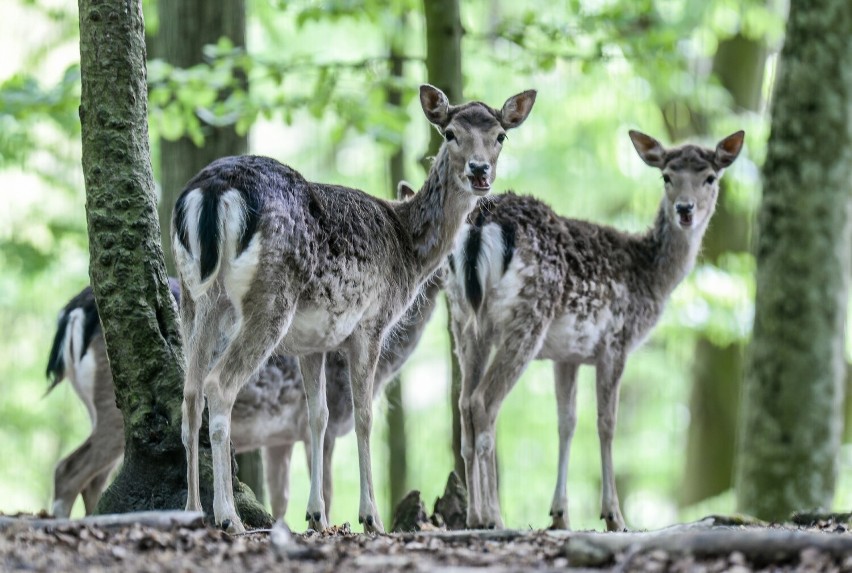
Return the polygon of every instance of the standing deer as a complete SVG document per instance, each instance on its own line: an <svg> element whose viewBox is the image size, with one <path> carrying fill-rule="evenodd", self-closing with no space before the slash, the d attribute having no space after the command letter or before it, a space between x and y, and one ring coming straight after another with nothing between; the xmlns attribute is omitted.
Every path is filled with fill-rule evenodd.
<svg viewBox="0 0 852 573"><path fill-rule="evenodd" d="M124 453L123 417L116 405L114 388L94 297L91 287L86 287L67 304L60 313L46 372L51 381L48 393L67 377L89 414L92 425L91 435L76 449L57 464L54 475L54 517L68 517L77 496L82 494L87 515L93 513L110 474ZM232 441L237 452L263 448L267 483L273 514L276 518L284 518L288 503L290 460L294 443L308 441L307 407L303 385L296 357L274 354L237 395L232 415ZM442 279L436 275L425 283L420 295L388 336L380 354L375 380L374 397L379 395L415 349L434 309ZM351 431L354 425L348 366L345 358L339 351L327 355L327 397L329 417L324 446L324 471L323 494L329 508L332 493L331 458L336 440ZM400 199L413 197L415 191L401 181L397 191ZM174 298L179 301L180 292L176 279L169 279Z"/></svg>
<svg viewBox="0 0 852 573"><path fill-rule="evenodd" d="M740 153L745 133L740 131L720 141L714 151L691 144L668 150L648 135L630 131L631 142L644 162L663 171L664 193L654 226L642 235L630 235L608 227L560 217L539 200L510 193L483 200L471 214L450 259L450 274L446 282L458 358L463 370L460 404L463 454L469 494L468 526L502 527L495 466L495 425L500 405L532 359L554 360L559 439L558 478L550 510L553 528L569 528L566 482L570 445L575 426L576 377L579 364L590 364L596 368L597 418L602 467L602 518L611 532L625 529L616 491L611 449L615 428L620 379L629 353L643 341L662 313L669 295L691 269L716 203L719 179Z"/></svg>
<svg viewBox="0 0 852 573"><path fill-rule="evenodd" d="M306 517L311 528L322 531L327 525L323 492L323 445L328 417L324 354L341 348L348 357L359 458L360 490L359 521L367 532L383 532L373 493L369 440L372 421L373 379L383 339L389 327L399 319L425 280L433 274L449 252L466 214L490 189L506 130L519 126L531 111L536 92L527 91L508 99L499 111L477 101L452 107L441 90L425 84L420 89L420 103L427 118L446 136L421 192L406 203L382 201L352 188L308 182L299 173L269 158L251 156L220 158L191 179L175 205L172 227L172 242L183 294L180 307L188 363L184 391L182 437L188 454L188 510L201 510L198 479L198 435L205 396L207 400L214 480L214 515L216 523L232 531L244 531L234 507L230 465L231 413L239 389L274 352L298 355L307 398L310 433L311 484ZM209 367L215 344L223 333L229 338L219 358Z"/></svg>

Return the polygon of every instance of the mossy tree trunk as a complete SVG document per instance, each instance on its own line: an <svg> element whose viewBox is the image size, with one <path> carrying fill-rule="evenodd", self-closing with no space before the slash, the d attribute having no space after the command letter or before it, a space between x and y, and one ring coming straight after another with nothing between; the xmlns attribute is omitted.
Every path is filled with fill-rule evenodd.
<svg viewBox="0 0 852 573"><path fill-rule="evenodd" d="M764 178L763 200L759 211L756 248L757 266L755 321L746 370L736 477L738 510L766 519L782 520L796 510L830 506L834 492L841 432L844 377L844 336L852 244L852 105L852 41L852 4L847 0L814 0L810 2L792 2L778 76Z"/></svg>
<svg viewBox="0 0 852 573"><path fill-rule="evenodd" d="M159 0L157 8L160 20L159 32L156 38L157 55L173 65L184 69L204 62L203 50L206 45L216 44L221 38L228 38L235 47L245 47L246 23L246 11L245 0L219 0L212 2L205 0ZM170 219L174 203L186 182L211 161L223 156L245 154L248 148L247 137L237 133L233 126L217 126L203 124L204 145L198 146L188 136L172 141L161 139L160 144L160 168L161 192L159 215L167 271L173 276L176 272L170 246ZM253 451L236 455L239 479L253 490L259 501L263 500L264 475L260 451ZM237 79L247 88L245 78L241 76ZM223 93L220 97L225 98L229 94Z"/></svg>
<svg viewBox="0 0 852 573"><path fill-rule="evenodd" d="M463 103L462 60L461 43L463 32L460 16L459 0L423 0L426 29L427 52L426 61L428 81L446 94L451 104ZM448 330L451 343L451 387L450 398L452 417L452 448L454 456L454 469L464 482L465 478L464 463L461 454L461 436L460 417L458 408L461 384L461 371L454 350L455 343L451 327L448 322ZM425 157L435 157L443 139L436 130L431 130L431 136L428 150Z"/></svg>
<svg viewBox="0 0 852 573"><path fill-rule="evenodd" d="M90 252L90 277L100 314L116 390L116 401L123 414L126 444L124 462L116 478L99 501L99 513L184 507L186 499L186 477L185 452L180 438L183 358L175 306L167 284L150 160L147 124L147 98L144 27L140 0L119 3L79 0L82 91L80 111L82 131L82 159L87 199L86 205ZM239 504L248 521L258 525L267 524L252 495L241 492ZM207 487L208 507L211 488Z"/></svg>

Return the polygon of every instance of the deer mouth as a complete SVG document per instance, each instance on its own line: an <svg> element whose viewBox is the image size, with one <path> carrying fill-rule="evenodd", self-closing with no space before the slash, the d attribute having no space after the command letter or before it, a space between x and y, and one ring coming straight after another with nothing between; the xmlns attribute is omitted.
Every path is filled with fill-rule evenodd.
<svg viewBox="0 0 852 573"><path fill-rule="evenodd" d="M472 189L475 193L479 195L483 195L487 193L490 189L490 184L488 180L487 175L469 175L467 177L470 182Z"/></svg>
<svg viewBox="0 0 852 573"><path fill-rule="evenodd" d="M678 214L678 221L682 229L683 228L690 228L693 224L693 215L690 211L689 213L682 212Z"/></svg>

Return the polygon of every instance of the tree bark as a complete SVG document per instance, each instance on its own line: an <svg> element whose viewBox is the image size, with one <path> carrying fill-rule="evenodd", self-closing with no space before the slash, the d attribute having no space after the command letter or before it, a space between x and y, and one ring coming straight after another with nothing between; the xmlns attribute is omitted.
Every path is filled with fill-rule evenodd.
<svg viewBox="0 0 852 573"><path fill-rule="evenodd" d="M406 414L402 391L401 376L397 375L389 384L386 390L388 402L387 418L388 430L388 439L390 499L386 507L395 508L407 493L408 487L408 471L406 425ZM405 21L400 18L398 31L390 39L390 49L391 79L398 81L402 80L404 72L404 55L400 46ZM395 191L397 183L404 179L404 143L399 146L389 158L390 188ZM390 106L398 107L402 106L402 95L399 89L389 88L387 95L387 101ZM393 198L396 198L396 193L392 191Z"/></svg>
<svg viewBox="0 0 852 573"><path fill-rule="evenodd" d="M849 186L852 157L852 71L847 64L852 56L852 5L846 0L815 0L809 3L791 2L785 46L782 51L764 177L763 199L758 216L756 300L754 328L745 379L736 483L738 509L765 519L781 520L797 510L832 506L842 425L844 370L844 336L852 241L852 197Z"/></svg>
<svg viewBox="0 0 852 573"><path fill-rule="evenodd" d="M87 216L90 241L90 277L98 305L115 382L117 403L124 416L127 447L121 472L101 499L100 511L179 507L183 502L181 489L185 487L181 464L183 456L179 433L170 428L180 428L180 401L168 397L181 394L183 358L175 310L167 284L160 243L147 134L144 26L139 2L122 5L79 0L80 15L82 160L87 192Z"/></svg>
<svg viewBox="0 0 852 573"><path fill-rule="evenodd" d="M140 0L119 3L79 0L80 23L82 160L87 196L86 210L90 245L90 277L101 320L116 391L116 402L123 414L126 444L124 462L115 480L101 498L97 509L100 513L182 508L186 501L185 455L180 436L184 361L174 302L168 287L161 245L148 142L144 25ZM252 496L241 492L239 506L247 513L257 509ZM261 526L264 522L254 514L250 520ZM207 486L208 507L212 495Z"/></svg>
<svg viewBox="0 0 852 573"><path fill-rule="evenodd" d="M700 336L696 343L690 404L690 423L687 442L685 471L679 500L682 505L689 505L721 493L732 487L737 417L741 387L744 347L739 342L720 346L705 336ZM761 103L761 94L766 58L766 48L763 41L743 37L738 34L721 42L713 59L713 72L730 94L735 111L742 110L757 111ZM726 253L748 252L751 222L747 213L734 209L726 198L729 191L729 180L723 178L716 212L703 242L702 259L717 266ZM694 132L706 135L707 123L703 118L693 122Z"/></svg>
<svg viewBox="0 0 852 573"><path fill-rule="evenodd" d="M230 39L234 47L245 47L246 11L245 0L221 0L211 3L205 0L158 0L160 26L156 41L158 55L171 64L184 69L204 62L203 49L206 45L215 44L223 37ZM161 193L159 213L167 272L172 276L176 272L170 246L170 219L174 203L186 182L211 161L224 156L245 154L248 148L247 136L238 134L232 126L221 127L204 125L204 145L198 147L188 136L172 141L160 139L160 167ZM263 501L264 475L260 450L237 454L238 478L253 490L258 500Z"/></svg>
<svg viewBox="0 0 852 573"><path fill-rule="evenodd" d="M426 25L427 51L426 62L428 81L446 94L451 104L461 103L463 99L463 89L461 51L461 41L463 33L458 0L424 0L424 13ZM461 439L460 418L458 408L461 383L461 372L454 349L455 343L452 331L448 323L448 330L451 347L450 355L451 369L450 401L452 416L452 448L454 456L454 469L464 483L465 479L464 464L460 448ZM443 139L436 130L431 130L430 144L423 162L428 171L428 158L436 155Z"/></svg>

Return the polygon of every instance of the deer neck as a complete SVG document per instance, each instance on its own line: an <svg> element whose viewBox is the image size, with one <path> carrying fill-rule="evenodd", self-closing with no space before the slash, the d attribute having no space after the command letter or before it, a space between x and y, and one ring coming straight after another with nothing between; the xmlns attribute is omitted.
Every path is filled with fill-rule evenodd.
<svg viewBox="0 0 852 573"><path fill-rule="evenodd" d="M650 269L655 278L653 282L656 292L663 298L667 297L693 268L710 216L706 217L704 221L697 225L693 229L686 231L676 225L666 213L672 208L668 201L664 198L658 211L655 224L643 238L645 245L650 256L651 265Z"/></svg>
<svg viewBox="0 0 852 573"><path fill-rule="evenodd" d="M450 163L446 145L442 145L425 181L421 189L412 199L397 206L397 212L409 231L414 255L419 264L420 277L423 281L434 272L450 251L466 216L476 203L476 196L469 192L450 171Z"/></svg>

